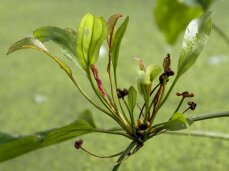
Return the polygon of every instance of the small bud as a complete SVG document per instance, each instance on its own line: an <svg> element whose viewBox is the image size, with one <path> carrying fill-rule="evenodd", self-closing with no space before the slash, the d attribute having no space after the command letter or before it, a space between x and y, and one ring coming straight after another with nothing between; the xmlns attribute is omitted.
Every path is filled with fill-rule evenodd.
<svg viewBox="0 0 229 171"><path fill-rule="evenodd" d="M159 78L159 79L160 84L164 84L163 83L166 78L166 83L167 81L167 77L166 73L162 73Z"/></svg>
<svg viewBox="0 0 229 171"><path fill-rule="evenodd" d="M188 97L194 97L194 94L192 93L190 93Z"/></svg>
<svg viewBox="0 0 229 171"><path fill-rule="evenodd" d="M145 72L146 70L146 68L143 60L137 57L133 57L138 61L139 67L140 70Z"/></svg>
<svg viewBox="0 0 229 171"><path fill-rule="evenodd" d="M188 105L191 107L188 107L192 110L196 110L195 109L197 105L195 102L188 102Z"/></svg>
<svg viewBox="0 0 229 171"><path fill-rule="evenodd" d="M124 98L127 94L128 96L128 91L129 90L125 89L122 90L118 88L117 90L117 94L118 98Z"/></svg>
<svg viewBox="0 0 229 171"><path fill-rule="evenodd" d="M179 93L176 93L177 96L181 96L183 94Z"/></svg>
<svg viewBox="0 0 229 171"><path fill-rule="evenodd" d="M175 74L174 71L170 70L167 72L166 71L167 76L173 76Z"/></svg>
<svg viewBox="0 0 229 171"><path fill-rule="evenodd" d="M150 123L148 121L144 122L142 121L144 120L138 119L137 123L138 125L139 130L145 130L149 127Z"/></svg>
<svg viewBox="0 0 229 171"><path fill-rule="evenodd" d="M166 72L171 69L170 68L171 61L170 54L167 54L167 57L164 58L163 64L164 72Z"/></svg>
<svg viewBox="0 0 229 171"><path fill-rule="evenodd" d="M181 93L176 93L177 96L183 96L183 98L186 98L189 97L187 98L194 97L194 94L192 93L187 92L189 91L185 91Z"/></svg>
<svg viewBox="0 0 229 171"><path fill-rule="evenodd" d="M186 91L182 93L182 96L185 98L189 96L189 93Z"/></svg>
<svg viewBox="0 0 229 171"><path fill-rule="evenodd" d="M81 138L80 140L75 142L75 148L77 149L81 148L82 144L83 144L83 140Z"/></svg>

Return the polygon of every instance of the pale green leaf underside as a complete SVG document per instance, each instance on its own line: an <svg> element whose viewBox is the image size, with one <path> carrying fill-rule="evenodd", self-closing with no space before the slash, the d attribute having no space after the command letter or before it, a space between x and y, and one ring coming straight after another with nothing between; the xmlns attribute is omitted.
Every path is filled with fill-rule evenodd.
<svg viewBox="0 0 229 171"><path fill-rule="evenodd" d="M70 29L62 29L57 27L51 26L46 26L36 29L33 33L33 37L41 41L41 42L52 41L56 43L61 46L61 47L65 49L74 56L76 55L75 48L75 42L76 38L72 32L68 31Z"/></svg>
<svg viewBox="0 0 229 171"><path fill-rule="evenodd" d="M88 70L88 68L98 60L100 48L108 33L108 28L106 23L104 19L100 17L97 17L88 13L82 19L77 31L76 42L76 52L77 56L76 56L80 65L83 69Z"/></svg>
<svg viewBox="0 0 229 171"><path fill-rule="evenodd" d="M25 38L21 40L20 40L12 45L9 49L7 53L8 54L9 54L21 49L34 49L43 52L53 59L56 63L58 63L61 68L71 77L72 75L71 69L63 62L58 58L51 55L48 50L42 42L37 39L30 37L26 38Z"/></svg>
<svg viewBox="0 0 229 171"><path fill-rule="evenodd" d="M182 50L180 56L178 64L178 76L180 76L188 70L195 62L197 58L200 54L204 48L208 41L211 30L212 25L211 16L212 12L206 12L205 14L198 18L191 21L186 30L185 33L182 46Z"/></svg>
<svg viewBox="0 0 229 171"><path fill-rule="evenodd" d="M25 136L16 136L3 133L0 133L0 162L10 159L40 148L59 143L78 136L92 132L96 129L95 125L92 118L90 111L84 111L77 120L65 126L59 128L55 128L47 131L44 131L29 135Z"/></svg>
<svg viewBox="0 0 229 171"><path fill-rule="evenodd" d="M33 32L33 36L34 38L39 40L43 43L47 41L51 41L55 43L60 46L64 53L66 57L75 63L76 63L76 48L75 50L76 44L76 33L71 29L64 29L52 26L46 26L37 29Z"/></svg>

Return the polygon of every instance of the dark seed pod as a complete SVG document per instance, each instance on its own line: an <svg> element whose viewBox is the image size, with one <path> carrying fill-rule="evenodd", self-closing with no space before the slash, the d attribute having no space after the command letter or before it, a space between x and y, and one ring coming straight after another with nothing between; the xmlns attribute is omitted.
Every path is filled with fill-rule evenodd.
<svg viewBox="0 0 229 171"><path fill-rule="evenodd" d="M75 148L77 149L81 148L82 144L83 144L83 140L81 138L80 140L75 142Z"/></svg>
<svg viewBox="0 0 229 171"><path fill-rule="evenodd" d="M170 70L171 61L170 54L167 54L167 57L164 58L163 65L164 72L166 72Z"/></svg>
<svg viewBox="0 0 229 171"><path fill-rule="evenodd" d="M118 98L124 98L127 94L128 96L128 91L129 90L125 89L122 90L118 88L117 90L117 94Z"/></svg>
<svg viewBox="0 0 229 171"><path fill-rule="evenodd" d="M188 102L188 106L189 105L191 110L195 110L195 109L197 105L195 102Z"/></svg>
<svg viewBox="0 0 229 171"><path fill-rule="evenodd" d="M146 130L149 126L150 125L148 121L144 122L142 121L144 120L138 119L137 123L138 125L139 130Z"/></svg>
<svg viewBox="0 0 229 171"><path fill-rule="evenodd" d="M189 97L187 98L194 97L194 94L192 93L187 92L189 91L185 91L181 93L176 93L177 96L183 96L183 98L186 98Z"/></svg>

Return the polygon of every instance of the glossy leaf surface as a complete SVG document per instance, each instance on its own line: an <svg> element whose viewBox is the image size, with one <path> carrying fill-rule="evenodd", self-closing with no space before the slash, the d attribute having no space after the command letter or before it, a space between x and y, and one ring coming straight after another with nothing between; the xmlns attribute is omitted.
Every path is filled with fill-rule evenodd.
<svg viewBox="0 0 229 171"><path fill-rule="evenodd" d="M183 113L177 113L173 114L173 115L169 121L162 124L163 125L162 128L170 131L177 131L185 129L189 127L193 122L185 117Z"/></svg>
<svg viewBox="0 0 229 171"><path fill-rule="evenodd" d="M72 73L69 67L63 62L58 58L51 55L48 50L42 42L37 39L29 37L27 38L23 38L25 39L20 40L12 45L9 49L7 53L8 54L9 54L21 49L34 49L43 52L53 59L56 63L58 63L61 68L70 76L72 76Z"/></svg>
<svg viewBox="0 0 229 171"><path fill-rule="evenodd" d="M194 64L197 58L200 54L204 48L208 41L212 26L211 13L212 12L208 12L206 13L200 17L191 21L186 30L185 33L182 46L182 50L180 56L178 64L178 77L182 75L184 73Z"/></svg>
<svg viewBox="0 0 229 171"><path fill-rule="evenodd" d="M75 48L76 44L76 38L70 29L62 29L57 27L51 26L45 26L47 27L43 27L36 29L33 33L33 37L36 39L40 40L41 42L52 41L55 43L56 43L63 49L66 56L68 57L72 60L74 60L76 56L76 52Z"/></svg>
<svg viewBox="0 0 229 171"><path fill-rule="evenodd" d="M81 67L85 70L89 70L90 66L95 63L98 59L99 55L99 51L101 46L103 42L106 38L108 33L108 27L104 19L100 17L97 17L93 15L88 13L82 19L77 31L76 42L76 52L78 61Z"/></svg>
<svg viewBox="0 0 229 171"><path fill-rule="evenodd" d="M90 111L86 110L81 114L77 120L65 126L59 128L55 128L47 131L44 131L25 136L19 135L13 136L15 135L10 135L2 133L0 133L0 162L16 157L34 150L62 142L75 137L92 132L96 129L96 127L93 121L92 115L91 115Z"/></svg>

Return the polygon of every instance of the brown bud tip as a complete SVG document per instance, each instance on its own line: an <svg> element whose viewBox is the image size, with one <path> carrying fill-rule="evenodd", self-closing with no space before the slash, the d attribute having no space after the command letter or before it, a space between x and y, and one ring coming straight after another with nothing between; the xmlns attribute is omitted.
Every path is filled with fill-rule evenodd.
<svg viewBox="0 0 229 171"><path fill-rule="evenodd" d="M164 58L163 62L163 66L164 72L166 72L170 70L171 61L170 54L166 54L168 55Z"/></svg>
<svg viewBox="0 0 229 171"><path fill-rule="evenodd" d="M192 93L187 92L189 91L185 91L181 93L177 93L176 95L179 96L183 96L183 98L192 97L194 97L194 94Z"/></svg>
<svg viewBox="0 0 229 171"><path fill-rule="evenodd" d="M188 102L188 106L189 105L191 110L195 110L195 109L197 105L195 102Z"/></svg>
<svg viewBox="0 0 229 171"><path fill-rule="evenodd" d="M128 96L128 90L127 89L123 89L123 96L124 98L127 94Z"/></svg>
<svg viewBox="0 0 229 171"><path fill-rule="evenodd" d="M124 98L127 94L128 96L128 90L126 89L120 90L122 89L117 89L117 94L118 98Z"/></svg>
<svg viewBox="0 0 229 171"><path fill-rule="evenodd" d="M115 90L117 91L117 95L119 99L120 98L122 97L122 90L120 89Z"/></svg>
<svg viewBox="0 0 229 171"><path fill-rule="evenodd" d="M188 97L194 97L194 94L192 93L190 93Z"/></svg>
<svg viewBox="0 0 229 171"><path fill-rule="evenodd" d="M167 76L173 76L175 74L174 71L173 72L170 68L168 72L166 72Z"/></svg>
<svg viewBox="0 0 229 171"><path fill-rule="evenodd" d="M83 144L83 140L81 138L80 140L75 142L75 148L77 149L81 148L82 144Z"/></svg>
<svg viewBox="0 0 229 171"><path fill-rule="evenodd" d="M177 96L181 96L183 94L179 93L176 93Z"/></svg>
<svg viewBox="0 0 229 171"><path fill-rule="evenodd" d="M186 91L182 93L182 96L185 98L189 96L189 92Z"/></svg>
<svg viewBox="0 0 229 171"><path fill-rule="evenodd" d="M142 121L144 120L138 119L137 123L138 125L139 130L145 130L149 127L150 123L148 121L144 122Z"/></svg>

